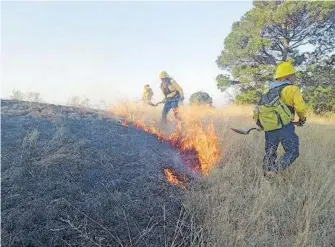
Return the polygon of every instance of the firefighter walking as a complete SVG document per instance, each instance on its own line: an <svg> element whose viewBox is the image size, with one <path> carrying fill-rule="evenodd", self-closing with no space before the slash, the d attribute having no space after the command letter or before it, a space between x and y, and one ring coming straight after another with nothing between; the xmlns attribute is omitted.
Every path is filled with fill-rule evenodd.
<svg viewBox="0 0 335 247"><path fill-rule="evenodd" d="M274 77L275 81L271 82L267 91L261 98L254 111L254 117L256 124L265 130L265 154L263 162L264 173L270 175L283 171L291 165L299 156L299 138L295 132L295 127L292 121L296 112L299 118L299 125L302 126L306 121L306 107L299 88L292 83L295 81L295 75L296 71L290 60L278 64ZM277 150L280 143L285 150L285 154L277 160Z"/></svg>
<svg viewBox="0 0 335 247"><path fill-rule="evenodd" d="M162 122L165 123L167 122L167 116L170 110L172 109L174 113L175 118L179 120L178 108L180 103L184 100L184 95L183 90L180 86L175 80L170 77L166 71L163 71L159 73L159 77L161 81L160 87L163 95L163 99L164 105L162 112Z"/></svg>

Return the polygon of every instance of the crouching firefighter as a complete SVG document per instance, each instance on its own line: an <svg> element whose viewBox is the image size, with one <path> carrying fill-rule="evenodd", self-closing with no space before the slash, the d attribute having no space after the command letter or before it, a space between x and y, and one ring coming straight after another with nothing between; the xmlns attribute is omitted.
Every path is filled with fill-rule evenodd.
<svg viewBox="0 0 335 247"><path fill-rule="evenodd" d="M149 104L147 103L151 103L153 96L153 92L151 88L150 89L150 85L146 84L144 87L142 95L142 100L143 102Z"/></svg>
<svg viewBox="0 0 335 247"><path fill-rule="evenodd" d="M160 72L159 77L161 80L160 88L161 88L163 95L163 99L164 105L162 113L162 122L165 123L167 122L167 116L170 110L173 109L174 115L176 119L180 120L178 112L179 103L183 101L184 99L184 95L183 90L176 81L171 78L165 71L161 71L163 72Z"/></svg>
<svg viewBox="0 0 335 247"><path fill-rule="evenodd" d="M257 125L261 127L265 132L265 154L263 162L264 175L269 174L273 174L282 171L291 165L299 156L299 138L295 132L295 127L292 121L294 118L296 112L299 118L298 125L302 126L306 121L306 108L305 103L298 87L292 84L295 80L295 75L296 71L290 60L280 63L277 67L274 77L275 81L270 83L267 92L263 94L254 111L254 119ZM280 143L284 147L285 153L282 157L277 160L277 149Z"/></svg>

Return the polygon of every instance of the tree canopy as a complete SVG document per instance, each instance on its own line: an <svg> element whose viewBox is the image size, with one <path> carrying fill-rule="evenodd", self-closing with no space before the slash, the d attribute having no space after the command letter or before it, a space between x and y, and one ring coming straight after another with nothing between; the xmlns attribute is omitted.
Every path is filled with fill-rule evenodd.
<svg viewBox="0 0 335 247"><path fill-rule="evenodd" d="M332 60L335 48L335 2L330 1L254 1L252 9L243 15L241 19L232 25L232 30L226 38L224 42L224 49L218 57L217 62L218 67L226 72L217 76L217 86L222 92L231 86L238 84L241 88L241 92L235 100L245 103L253 103L262 90L266 82L272 80L275 68L278 63L289 58L293 59L295 65L301 73L298 73L298 82L305 82L304 86L311 86L326 81L330 84L334 84L334 80L329 73L330 66L326 63Z"/></svg>
<svg viewBox="0 0 335 247"><path fill-rule="evenodd" d="M212 99L208 93L202 91L198 91L198 92L193 93L190 98L190 104L210 105L211 107L213 102Z"/></svg>

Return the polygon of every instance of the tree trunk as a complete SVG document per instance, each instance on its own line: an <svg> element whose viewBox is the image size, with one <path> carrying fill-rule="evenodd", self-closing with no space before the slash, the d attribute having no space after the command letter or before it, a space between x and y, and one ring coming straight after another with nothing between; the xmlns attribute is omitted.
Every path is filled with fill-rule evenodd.
<svg viewBox="0 0 335 247"><path fill-rule="evenodd" d="M289 43L287 39L284 39L284 47L282 57L282 61L286 61L287 60L288 54Z"/></svg>
<svg viewBox="0 0 335 247"><path fill-rule="evenodd" d="M283 24L282 27L284 29L283 31L285 35L284 34L283 41L283 48L282 57L282 61L286 61L288 56L289 46L290 41L288 37L288 28L287 24Z"/></svg>

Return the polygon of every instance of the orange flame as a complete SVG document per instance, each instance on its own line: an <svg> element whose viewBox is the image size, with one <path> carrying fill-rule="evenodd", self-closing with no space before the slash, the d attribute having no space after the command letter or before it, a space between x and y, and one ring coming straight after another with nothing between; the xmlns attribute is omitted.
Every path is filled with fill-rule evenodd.
<svg viewBox="0 0 335 247"><path fill-rule="evenodd" d="M180 179L178 177L173 169L169 168L166 168L163 170L166 178L168 182L170 182L172 184L178 185L180 187L184 189L185 189L185 187L184 182Z"/></svg>
<svg viewBox="0 0 335 247"><path fill-rule="evenodd" d="M143 120L139 120L137 116L131 113L127 108L118 107L118 108L113 109L113 113L118 116L121 116L124 120L121 125L133 125L134 127L154 136L161 142L167 142L171 147L180 151L183 161L191 170L196 171L202 174L207 175L215 166L218 163L220 155L219 148L219 141L215 132L214 124L210 123L207 128L204 127L199 123L192 121L187 121L185 118L183 122L177 122L176 131L170 135L165 135L156 128L154 121L150 124L146 124ZM168 182L169 180L173 184L176 178L172 177L171 171L165 169L164 172Z"/></svg>

